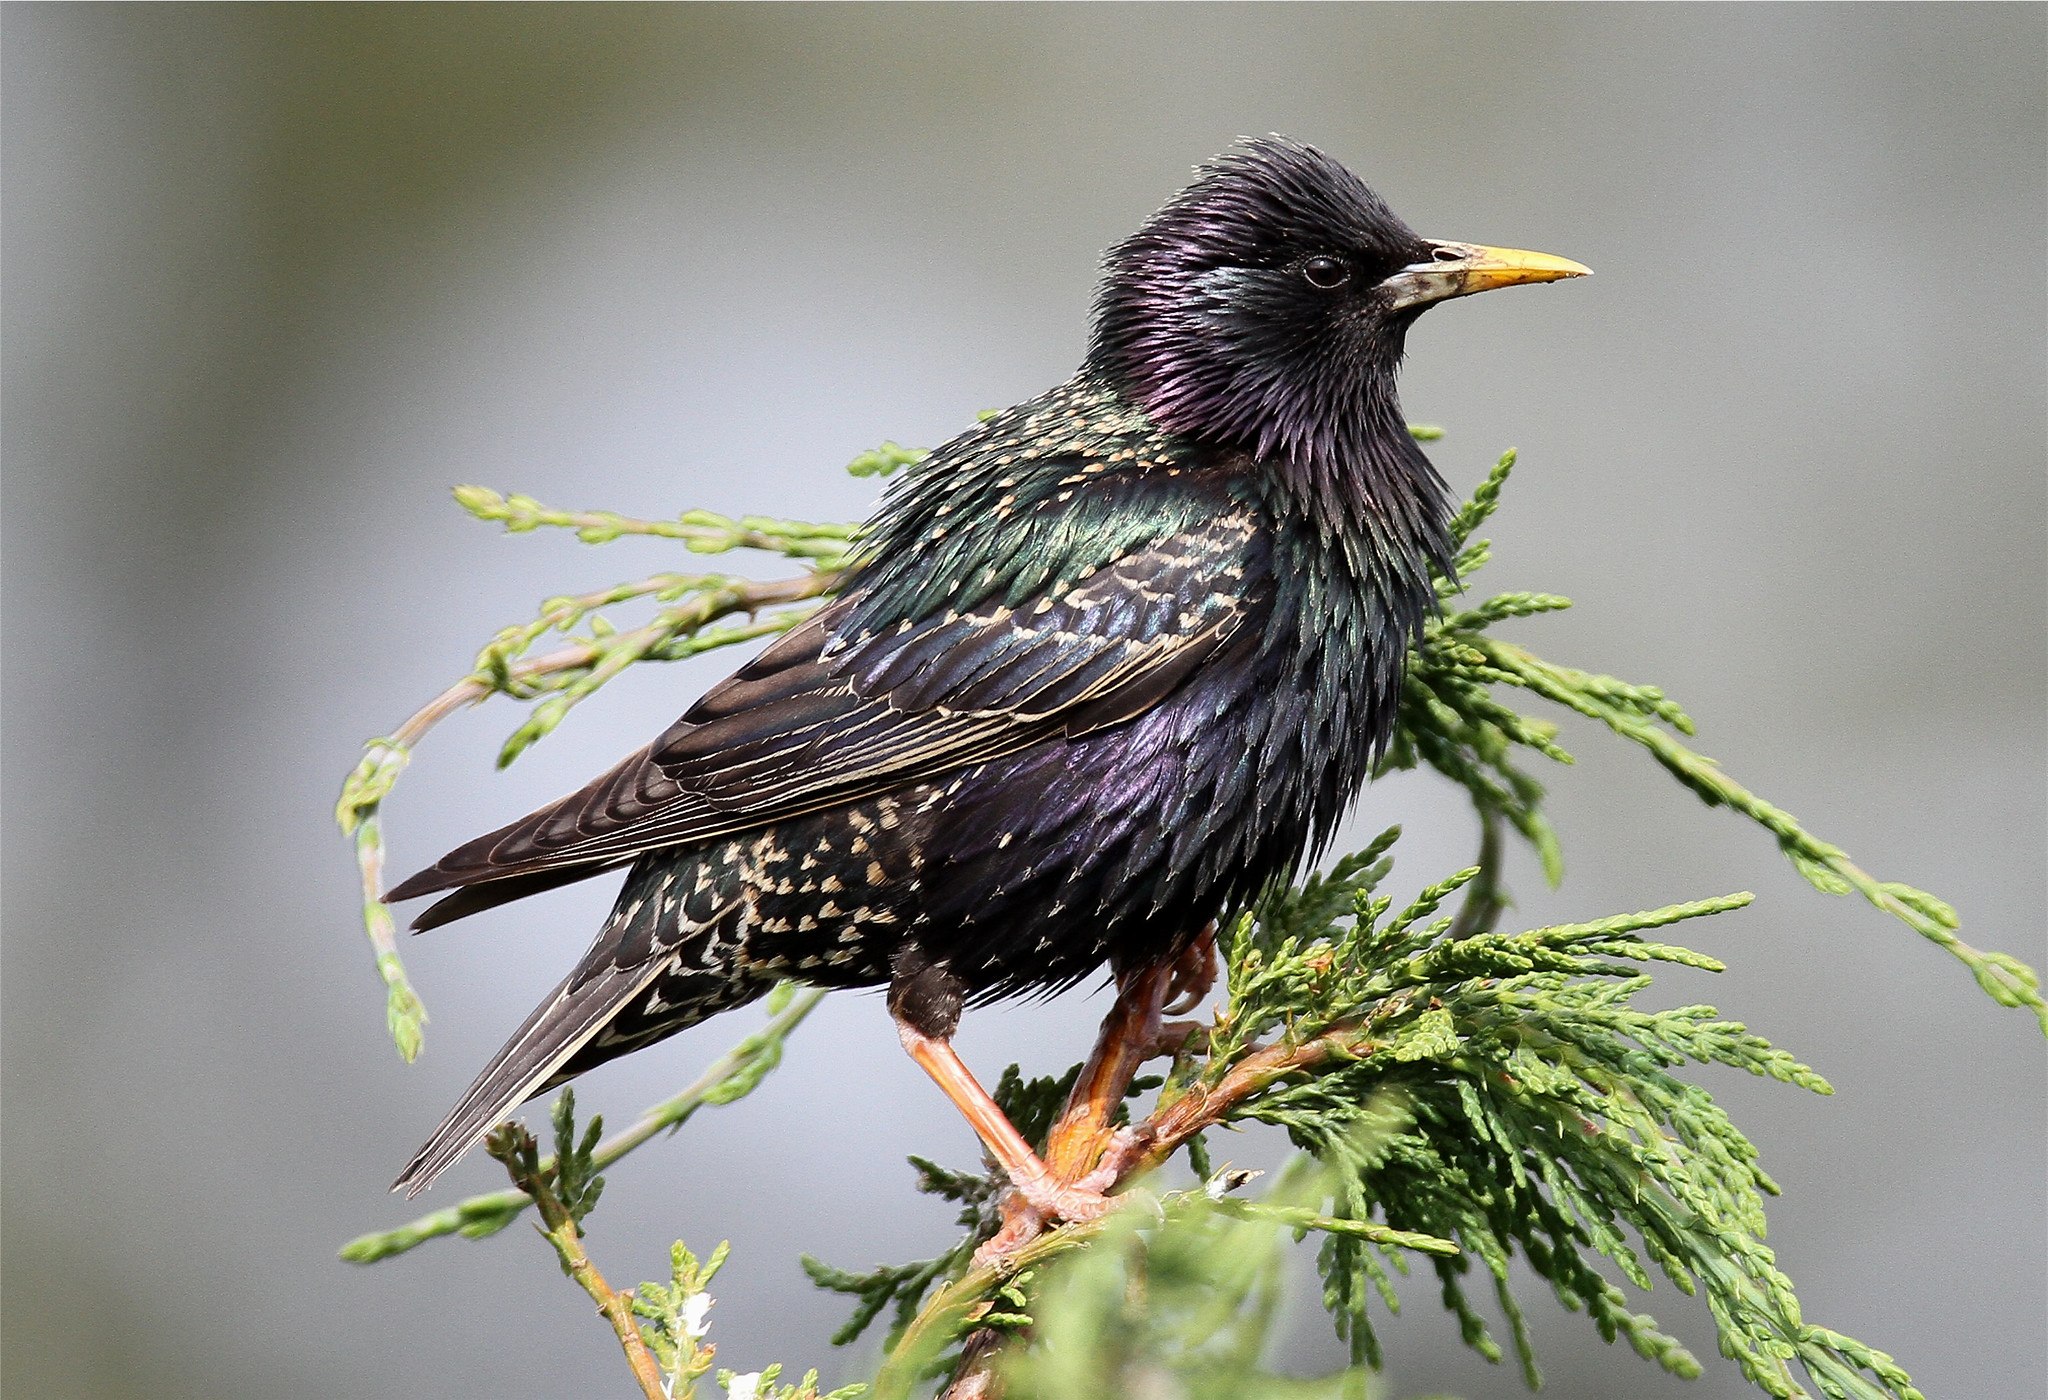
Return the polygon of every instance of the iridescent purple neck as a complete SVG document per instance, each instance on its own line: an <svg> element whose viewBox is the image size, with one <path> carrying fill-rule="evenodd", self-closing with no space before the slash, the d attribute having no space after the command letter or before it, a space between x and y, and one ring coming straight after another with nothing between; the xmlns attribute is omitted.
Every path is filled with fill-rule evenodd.
<svg viewBox="0 0 2048 1400"><path fill-rule="evenodd" d="M1132 306L1127 320L1105 295L1087 363L1161 428L1203 446L1244 453L1266 472L1288 509L1346 544L1348 554L1364 550L1381 558L1354 561L1371 573L1391 572L1425 588L1430 565L1447 572L1452 554L1448 531L1451 502L1447 486L1407 430L1390 369L1401 353L1398 345L1316 373L1294 374L1315 366L1297 364L1263 372L1255 367L1202 366L1185 358L1192 348L1169 328L1158 335L1163 319L1156 309Z"/></svg>

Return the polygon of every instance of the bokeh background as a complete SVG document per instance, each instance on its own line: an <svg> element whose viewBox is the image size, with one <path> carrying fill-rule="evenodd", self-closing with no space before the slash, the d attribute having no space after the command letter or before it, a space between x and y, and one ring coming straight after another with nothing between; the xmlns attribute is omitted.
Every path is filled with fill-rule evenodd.
<svg viewBox="0 0 2048 1400"><path fill-rule="evenodd" d="M2044 964L2045 355L2048 10L2031 7L927 9L15 6L4 7L5 542L5 1385L26 1397L583 1396L626 1392L613 1342L523 1229L362 1269L334 1260L343 1238L409 1215L382 1187L485 1056L583 945L610 891L568 890L409 945L434 1022L417 1066L391 1052L329 804L358 747L462 671L478 641L546 596L663 566L661 546L504 537L457 514L446 488L474 480L566 505L860 515L873 495L837 465L885 436L926 444L1066 376L1079 355L1096 257L1237 133L1284 130L1352 162L1424 233L1557 251L1597 267L1596 280L1440 309L1412 337L1406 406L1452 429L1436 460L1464 488L1509 443L1523 450L1488 583L1570 593L1580 609L1521 629L1544 653L1664 684L1701 719L1704 748L1877 871L1948 895L1974 939ZM1684 796L1637 752L1569 727L1579 766L1552 774L1572 873L1559 892L1515 871L1532 922L1753 887L1758 906L1688 933L1732 970L1672 977L1668 996L1713 1000L1811 1059L1838 1095L1715 1079L1785 1188L1771 1238L1813 1318L1893 1350L1937 1397L2037 1396L2047 1340L2043 1045L2025 1015L1992 1007L1959 966L1867 907L1811 892L1755 831ZM825 1344L843 1309L801 1280L799 1249L848 1265L920 1255L951 1237L947 1209L911 1194L905 1151L971 1160L966 1130L902 1056L873 997L831 1000L762 1091L615 1171L593 1245L615 1280L659 1276L668 1239L736 1244L713 1316L724 1362L866 1367ZM629 677L505 776L487 762L510 712L464 717L435 740L401 788L388 825L402 867L574 785L668 721L726 661ZM1663 1287L1647 1302L1711 1363L1688 1390L1531 1296L1554 1394L1740 1396L1699 1304ZM1426 1289L1389 1333L1388 1395L1514 1396L1517 1380L1468 1356ZM969 1061L1055 1071L1083 1052L1102 997L970 1017ZM1419 777L1374 788L1352 832L1402 819L1409 887L1465 862L1472 830L1451 796ZM621 1119L685 1079L753 1021L736 1016L590 1078L583 1102ZM1310 1372L1337 1354L1307 1295L1279 1361ZM496 1183L480 1159L450 1175L436 1202Z"/></svg>

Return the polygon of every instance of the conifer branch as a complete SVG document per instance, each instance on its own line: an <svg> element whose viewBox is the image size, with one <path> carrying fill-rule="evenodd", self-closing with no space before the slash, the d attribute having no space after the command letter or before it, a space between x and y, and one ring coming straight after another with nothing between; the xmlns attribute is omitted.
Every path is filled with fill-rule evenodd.
<svg viewBox="0 0 2048 1400"><path fill-rule="evenodd" d="M596 1172L602 1118L593 1118L579 1141L575 1128L573 1090L564 1089L551 1113L556 1152L543 1163L532 1134L515 1122L501 1124L485 1139L486 1152L505 1167L517 1192L527 1197L542 1217L535 1229L555 1248L562 1272L590 1296L613 1330L644 1400L694 1400L697 1382L710 1370L716 1347L704 1340L711 1298L707 1288L728 1256L729 1246L722 1242L702 1264L681 1240L671 1247L671 1278L669 1284L643 1283L637 1291L612 1289L583 1246L582 1223L599 1201L605 1181ZM741 1378L725 1371L718 1378L730 1399L743 1395L755 1400L857 1400L868 1387L858 1384L820 1395L815 1370L793 1385L778 1384L782 1367L775 1364Z"/></svg>
<svg viewBox="0 0 2048 1400"><path fill-rule="evenodd" d="M1537 1366L1507 1274L1510 1257L1522 1256L1564 1304L1670 1372L1696 1375L1700 1363L1629 1304L1609 1272L1647 1288L1653 1268L1707 1301L1726 1353L1767 1395L1794 1400L1808 1381L1832 1400L1918 1400L1909 1378L1886 1354L1802 1320L1789 1283L1762 1244L1763 1197L1776 1191L1748 1141L1704 1092L1671 1072L1684 1064L1723 1064L1825 1094L1819 1075L1707 1007L1636 1011L1650 963L1718 970L1715 960L1645 935L1672 922L1738 909L1746 894L1511 934L1496 929L1509 900L1499 878L1507 831L1529 842L1554 882L1563 860L1523 751L1568 764L1555 724L1514 711L1502 693L1535 694L1644 748L1691 792L1763 826L1805 878L1826 893L1857 893L1963 961L1989 996L2048 1020L2038 978L2018 960L1963 943L1953 909L1927 892L1877 879L1686 745L1693 721L1658 689L1554 664L1492 634L1496 625L1570 606L1555 595L1510 592L1472 603L1463 593L1491 550L1475 533L1496 508L1515 457L1507 453L1453 518L1457 562L1411 655L1387 768L1429 765L1465 790L1479 819L1479 858L1398 910L1380 893L1396 831L1293 889L1272 891L1222 930L1229 997L1211 1023L1160 1038L1158 1008L1113 1020L1092 1063L1051 1079L1004 1075L995 1098L1061 1173L1107 1185L1126 1205L1088 1224L1013 1230L999 1179L914 1158L919 1188L959 1203L963 1238L936 1258L854 1274L805 1258L812 1280L856 1300L840 1343L893 1315L879 1395L906 1396L949 1372L951 1400L1063 1400L1141 1363L1207 1379L1189 1394L1249 1396L1265 1385L1258 1352L1271 1328L1283 1244L1316 1233L1326 1306L1355 1366L1381 1359L1374 1322L1408 1256L1429 1259L1466 1342L1493 1360L1513 1353L1533 1386ZM497 695L530 707L499 755L508 764L592 693L641 661L670 660L786 630L838 586L858 539L854 526L693 513L652 521L462 487L463 507L514 532L562 528L593 544L633 535L669 539L697 553L763 550L801 563L806 572L765 584L726 574L666 572L546 603L483 647L470 674L369 747L336 808L355 854L392 1037L410 1060L425 1014L406 979L382 893L381 807L419 742L455 712ZM523 1129L501 1128L491 1144L516 1184L347 1245L343 1257L367 1263L446 1234L489 1235L534 1204L565 1268L604 1309L644 1392L684 1400L711 1364L701 1325L723 1246L702 1264L678 1241L669 1284L611 1291L581 1249L580 1224L608 1166L697 1110L748 1093L822 994L781 988L767 1025L618 1136L575 1140L567 1093L556 1109L557 1154L544 1160ZM1300 1153L1259 1197L1244 1192L1257 1174L1212 1166L1209 1137L1250 1120L1281 1125ZM818 1400L815 1374L785 1386L773 1367L720 1382L759 1400ZM1513 1335L1497 1343L1464 1291L1478 1272L1501 1304ZM1154 1196L1148 1174L1184 1150L1201 1185ZM889 443L850 464L856 475L883 475L923 455ZM605 611L650 602L653 616L621 631ZM1156 1051L1172 1056L1164 1077L1130 1077ZM1121 1104L1158 1092L1124 1127ZM531 655L552 634L569 644Z"/></svg>
<svg viewBox="0 0 2048 1400"><path fill-rule="evenodd" d="M1771 834L1802 876L1824 894L1846 894L1853 891L1963 962L1984 992L2000 1005L2031 1010L2048 1034L2048 1006L2036 971L2011 955L1977 949L1959 937L1960 917L1945 901L1908 885L1878 880L1856 865L1844 851L1807 831L1791 814L1763 799L1727 775L1715 761L1688 748L1640 708L1614 698L1622 683L1547 663L1518 645L1487 637L1472 640L1498 677L1570 708L1648 750L1662 766L1709 806L1723 806L1744 815Z"/></svg>
<svg viewBox="0 0 2048 1400"><path fill-rule="evenodd" d="M555 1173L544 1175L533 1135L517 1123L503 1123L492 1131L485 1143L487 1153L505 1167L516 1188L530 1198L542 1219L536 1230L555 1248L563 1272L588 1294L614 1330L630 1368L647 1400L670 1400L660 1368L640 1333L630 1295L613 1290L583 1248L579 1222L595 1203L603 1179L573 1174L579 1157L573 1131L573 1092L565 1090L554 1113L557 1145ZM593 1119L581 1152L585 1164L601 1130L601 1119Z"/></svg>
<svg viewBox="0 0 2048 1400"><path fill-rule="evenodd" d="M362 892L364 921L386 989L388 1028L403 1058L411 1062L421 1049L426 1012L408 979L397 949L395 924L384 901L382 805L425 737L448 717L497 695L541 702L505 742L498 763L504 767L562 722L569 709L638 661L673 660L787 630L808 615L808 609L789 608L760 617L764 610L822 597L838 583L836 572L824 570L766 583L731 577L663 574L580 597L549 599L534 622L504 629L480 652L473 672L418 709L389 736L370 740L364 757L345 782L335 813L342 831L353 838ZM686 599L662 611L649 623L621 634L608 627L597 610L605 605L647 596ZM549 631L567 631L587 621L592 634L586 640L528 659L522 654ZM742 613L752 620L744 626L713 630L712 624Z"/></svg>
<svg viewBox="0 0 2048 1400"><path fill-rule="evenodd" d="M459 504L478 519L503 523L508 533L523 533L546 527L573 530L584 544L603 544L628 535L676 539L698 554L716 554L748 549L834 563L842 561L858 527L839 523L818 523L751 516L736 520L710 511L690 510L671 520L645 520L603 510L566 511L548 507L521 493L508 497L486 487L461 486L454 493Z"/></svg>
<svg viewBox="0 0 2048 1400"><path fill-rule="evenodd" d="M710 1063L695 1081L673 1096L644 1110L631 1126L596 1145L590 1157L594 1170L608 1167L657 1136L677 1130L702 1107L727 1105L747 1096L780 1062L787 1039L823 999L825 992L782 983L770 996L768 1025L747 1036ZM476 1195L391 1230L367 1233L346 1244L339 1257L354 1263L371 1263L406 1251L435 1238L453 1234L476 1240L501 1231L532 1203L530 1193L518 1189ZM541 1179L552 1180L558 1158L550 1156L539 1161Z"/></svg>

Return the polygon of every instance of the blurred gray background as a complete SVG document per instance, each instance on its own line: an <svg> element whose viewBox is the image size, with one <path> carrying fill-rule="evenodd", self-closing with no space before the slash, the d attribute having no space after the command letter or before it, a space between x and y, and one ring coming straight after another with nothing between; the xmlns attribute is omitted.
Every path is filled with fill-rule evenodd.
<svg viewBox="0 0 2048 1400"><path fill-rule="evenodd" d="M359 747L462 671L479 641L547 596L664 566L663 547L500 536L449 505L450 484L478 481L564 505L861 515L873 492L837 466L884 436L929 444L1066 376L1080 353L1096 258L1237 133L1283 130L1345 158L1426 234L1554 250L1594 265L1596 280L1440 309L1412 337L1406 406L1452 429L1434 456L1462 489L1509 443L1523 450L1487 583L1567 592L1580 608L1516 631L1545 654L1665 685L1702 721L1702 747L1876 871L1952 898L1972 939L2048 965L2044 936L2044 252L2048 15L2042 8L51 8L5 7L5 1382L26 1397L573 1396L627 1393L614 1342L524 1229L357 1269L334 1260L342 1239L409 1216L382 1188L485 1056L582 947L611 892L569 890L408 945L434 1023L417 1066L391 1052L330 802ZM1938 1398L2039 1396L2044 1351L2044 1047L2026 1015L1991 1006L1957 964L1867 907L1806 888L1757 832L1684 796L1640 754L1571 725L1579 766L1550 774L1572 873L1559 892L1515 871L1531 922L1755 888L1757 907L1689 932L1732 970L1671 977L1667 997L1715 1000L1829 1074L1837 1097L1715 1078L1785 1189L1771 1239L1813 1318L1892 1350ZM713 1317L723 1363L866 1368L825 1345L844 1309L801 1280L799 1248L849 1266L922 1254L950 1238L949 1210L911 1193L905 1151L971 1161L967 1131L900 1053L877 1001L829 1001L763 1091L615 1170L592 1246L615 1281L659 1276L669 1238L736 1244ZM505 776L488 768L511 711L465 716L436 738L399 791L388 825L401 868L576 784L663 725L729 662L631 676ZM1699 1304L1663 1286L1645 1302L1710 1361L1688 1389L1529 1294L1555 1395L1741 1396ZM1514 1396L1517 1380L1466 1355L1426 1286L1389 1335L1388 1395ZM961 1044L971 1064L1057 1070L1082 1054L1103 997L972 1016ZM1440 783L1410 777L1374 788L1352 831L1404 820L1407 887L1464 863L1472 831ZM623 1121L757 1022L747 1012L591 1077L582 1101ZM1305 1372L1335 1361L1326 1323L1305 1296L1280 1362ZM496 1184L481 1159L450 1174L434 1203Z"/></svg>

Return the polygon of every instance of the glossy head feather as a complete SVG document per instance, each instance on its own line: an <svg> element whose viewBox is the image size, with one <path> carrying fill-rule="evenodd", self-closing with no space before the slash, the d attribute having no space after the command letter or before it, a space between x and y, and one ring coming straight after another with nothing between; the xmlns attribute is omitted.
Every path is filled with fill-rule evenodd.
<svg viewBox="0 0 2048 1400"><path fill-rule="evenodd" d="M1108 254L1097 303L1089 366L1112 379L1162 428L1206 442L1239 448L1276 467L1326 510L1336 508L1355 525L1361 512L1410 537L1431 535L1426 519L1441 516L1443 485L1407 436L1395 391L1395 375L1416 309L1396 307L1382 284L1400 269L1429 259L1432 248L1351 172L1317 149L1276 136L1244 141L1198 170L1197 179ZM1432 555L1439 541L1415 537L1411 547Z"/></svg>

